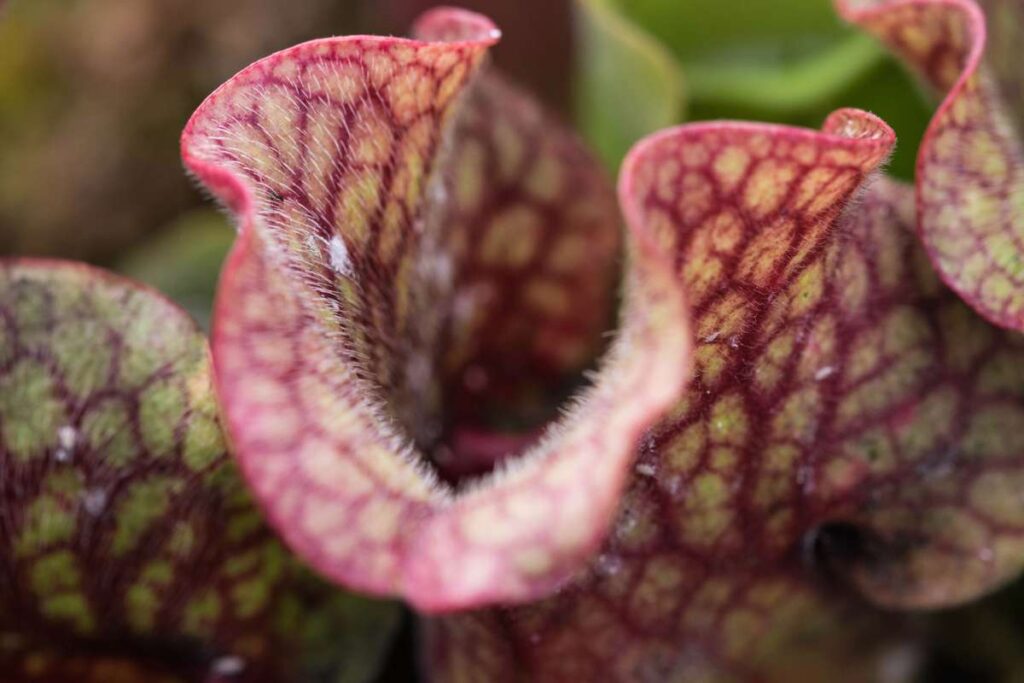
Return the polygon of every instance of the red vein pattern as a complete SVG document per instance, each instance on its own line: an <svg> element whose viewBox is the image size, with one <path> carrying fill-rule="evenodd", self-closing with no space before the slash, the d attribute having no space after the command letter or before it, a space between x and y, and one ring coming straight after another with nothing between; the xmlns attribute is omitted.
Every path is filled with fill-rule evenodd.
<svg viewBox="0 0 1024 683"><path fill-rule="evenodd" d="M348 637L358 639L367 629L381 637L387 634L388 611L343 595L298 568L261 519L226 453L213 399L207 345L197 326L174 304L139 285L79 264L41 261L0 261L0 538L0 679L34 681L84 680L109 681L195 680L268 681L292 680L315 670L355 671L355 658L373 658L352 650ZM311 624L331 630L332 655L322 658ZM367 625L348 621L353 606L360 606Z"/></svg>
<svg viewBox="0 0 1024 683"><path fill-rule="evenodd" d="M532 105L499 81L482 82L467 95L496 29L481 16L447 8L425 15L415 31L433 41L356 37L313 41L259 61L227 82L198 109L182 136L186 165L239 215L242 230L222 275L215 311L212 350L220 399L242 469L269 518L295 551L322 573L345 585L374 593L403 595L423 611L535 599L564 583L585 563L608 529L641 433L679 395L689 366L687 321L680 286L659 254L645 240L634 240L621 331L591 388L520 457L460 491L437 478L424 451L436 445L452 412L472 430L489 428L484 413L493 399L510 399L513 415L536 401L507 378L546 390L590 359L606 319L618 225L597 165ZM457 401L464 381L480 389L476 400ZM453 479L465 468L457 462L446 473ZM504 352L521 345L506 368ZM496 380L486 388L472 377Z"/></svg>
<svg viewBox="0 0 1024 683"><path fill-rule="evenodd" d="M448 423L459 425L463 434L486 429L488 421L531 423L531 416L543 415L564 384L598 354L603 332L614 324L611 308L619 255L620 229L612 187L574 136L567 133L531 99L493 73L488 73L470 91L453 135L453 154L446 168L446 184L453 196L440 223L444 227L446 250L455 262L453 306L439 346L445 351L439 363ZM455 477L473 473L472 462L457 448L447 464L442 458L434 458L442 473L455 466ZM485 457L480 464L488 470L492 464Z"/></svg>
<svg viewBox="0 0 1024 683"><path fill-rule="evenodd" d="M931 123L920 147L916 177L919 233L942 279L987 319L1003 327L1024 331L1024 148L1021 135L1024 130L1019 59L1009 56L1019 51L1024 11L1018 2L990 2L992 44L987 37L985 15L973 0L838 0L839 12L881 39L945 97Z"/></svg>
<svg viewBox="0 0 1024 683"><path fill-rule="evenodd" d="M880 680L891 661L864 636L869 622L876 637L889 629L863 601L891 608L935 607L968 600L1016 575L1024 562L1024 440L1024 340L990 326L940 284L911 234L915 212L909 189L871 176L893 144L892 130L866 113L840 110L819 133L775 126L722 123L690 125L658 134L638 144L624 166L620 193L634 228L654 234L673 260L692 302L696 340L694 380L675 411L647 434L613 532L588 572L559 594L531 606L441 618L430 622L425 652L436 681ZM854 601L818 576L822 569L864 600Z"/></svg>

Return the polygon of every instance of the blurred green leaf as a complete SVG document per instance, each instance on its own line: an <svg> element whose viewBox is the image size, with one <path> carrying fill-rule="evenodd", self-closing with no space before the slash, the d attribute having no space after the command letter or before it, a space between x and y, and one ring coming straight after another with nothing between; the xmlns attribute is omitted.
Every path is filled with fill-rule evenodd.
<svg viewBox="0 0 1024 683"><path fill-rule="evenodd" d="M896 176L911 178L918 143L931 115L918 87L902 68L869 37L841 23L828 0L778 0L772 3L733 3L714 0L577 0L581 36L578 63L580 74L579 118L584 132L613 168L631 145L648 132L683 121L684 110L688 119L746 119L818 127L831 110L850 105L874 112L894 126L901 143L890 166Z"/></svg>
<svg viewBox="0 0 1024 683"><path fill-rule="evenodd" d="M810 107L839 92L858 76L881 60L880 48L868 36L852 35L816 52L813 57L791 62L768 59L763 62L737 63L703 63L696 61L687 65L687 75L692 97L711 102L734 103L739 106L753 106L784 115Z"/></svg>
<svg viewBox="0 0 1024 683"><path fill-rule="evenodd" d="M771 63L791 63L802 60L850 34L836 17L829 0L776 0L772 2L732 2L716 0L609 0L621 13L667 46L683 62L725 62L758 58L764 67Z"/></svg>
<svg viewBox="0 0 1024 683"><path fill-rule="evenodd" d="M615 168L633 142L645 135L680 121L684 110L684 92L682 74L676 59L656 40L622 16L611 0L578 0L577 26L579 50L578 113L582 130L608 167Z"/></svg>
<svg viewBox="0 0 1024 683"><path fill-rule="evenodd" d="M118 266L117 270L162 291L189 312L204 329L208 329L212 305L221 265L235 238L235 232L225 216L213 210L196 210L182 216L157 237L129 254Z"/></svg>

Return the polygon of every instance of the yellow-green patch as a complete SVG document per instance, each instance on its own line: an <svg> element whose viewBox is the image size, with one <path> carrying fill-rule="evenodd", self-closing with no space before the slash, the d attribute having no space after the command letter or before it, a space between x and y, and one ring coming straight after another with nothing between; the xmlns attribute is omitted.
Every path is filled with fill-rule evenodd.
<svg viewBox="0 0 1024 683"><path fill-rule="evenodd" d="M177 478L163 476L132 484L115 511L117 521L112 550L115 556L120 556L132 550L138 542L141 536L168 512L172 496L182 488L183 482Z"/></svg>
<svg viewBox="0 0 1024 683"><path fill-rule="evenodd" d="M21 461L42 455L48 448L55 448L58 442L58 431L68 420L64 405L59 399L58 388L51 373L44 365L34 360L26 359L17 362L11 370L0 378L0 429L6 449Z"/></svg>

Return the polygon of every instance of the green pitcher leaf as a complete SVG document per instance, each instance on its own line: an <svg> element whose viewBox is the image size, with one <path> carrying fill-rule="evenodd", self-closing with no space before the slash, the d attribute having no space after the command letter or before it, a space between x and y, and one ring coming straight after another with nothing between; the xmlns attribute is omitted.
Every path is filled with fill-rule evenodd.
<svg viewBox="0 0 1024 683"><path fill-rule="evenodd" d="M0 670L18 680L183 680L289 681L316 674L330 680L365 681L374 671L396 621L395 607L348 596L315 580L297 564L261 520L227 454L212 391L208 348L200 331L181 309L145 287L78 263L16 260L0 262L0 510L4 529L0 547Z"/></svg>

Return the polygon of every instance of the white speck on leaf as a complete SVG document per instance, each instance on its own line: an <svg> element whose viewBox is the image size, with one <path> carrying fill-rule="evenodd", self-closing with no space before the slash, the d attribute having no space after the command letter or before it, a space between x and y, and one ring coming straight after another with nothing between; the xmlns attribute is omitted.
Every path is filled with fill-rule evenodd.
<svg viewBox="0 0 1024 683"><path fill-rule="evenodd" d="M447 253L439 252L426 256L421 263L422 271L428 280L440 286L446 286L451 283L453 276L453 265L451 257Z"/></svg>
<svg viewBox="0 0 1024 683"><path fill-rule="evenodd" d="M608 554L600 554L595 561L595 571L599 576L609 577L618 574L623 568L623 560L617 556Z"/></svg>
<svg viewBox="0 0 1024 683"><path fill-rule="evenodd" d="M59 428L57 432L58 442L58 447L55 452L54 457L60 462L68 462L71 458L72 451L76 445L78 434L77 430L73 426L66 425Z"/></svg>
<svg viewBox="0 0 1024 683"><path fill-rule="evenodd" d="M333 236L329 243L329 256L331 268L339 274L345 277L351 277L354 273L350 255L346 245L342 239L338 236Z"/></svg>
<svg viewBox="0 0 1024 683"><path fill-rule="evenodd" d="M444 181L440 181L431 184L429 191L430 200L437 205L444 205L448 200L448 189Z"/></svg>
<svg viewBox="0 0 1024 683"><path fill-rule="evenodd" d="M61 447L68 449L74 448L77 438L77 431L73 426L65 425L58 429L58 439Z"/></svg>
<svg viewBox="0 0 1024 683"><path fill-rule="evenodd" d="M811 466L805 465L801 465L796 471L796 482L806 494L814 491L816 487L816 484L814 480L814 470Z"/></svg>
<svg viewBox="0 0 1024 683"><path fill-rule="evenodd" d="M665 487L671 496L676 496L681 491L683 482L683 476L676 474L665 480Z"/></svg>
<svg viewBox="0 0 1024 683"><path fill-rule="evenodd" d="M635 512L627 508L623 509L615 530L616 536L620 537L628 536L636 527L638 523Z"/></svg>
<svg viewBox="0 0 1024 683"><path fill-rule="evenodd" d="M245 661L241 657L235 656L223 656L216 659L212 664L212 669L215 674L226 676L233 676L241 673L246 667Z"/></svg>
<svg viewBox="0 0 1024 683"><path fill-rule="evenodd" d="M82 504L86 512L94 517L102 514L106 507L108 500L108 494L103 488L93 488L86 491L82 498Z"/></svg>

